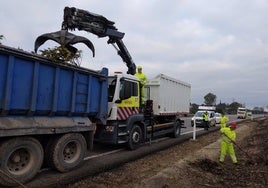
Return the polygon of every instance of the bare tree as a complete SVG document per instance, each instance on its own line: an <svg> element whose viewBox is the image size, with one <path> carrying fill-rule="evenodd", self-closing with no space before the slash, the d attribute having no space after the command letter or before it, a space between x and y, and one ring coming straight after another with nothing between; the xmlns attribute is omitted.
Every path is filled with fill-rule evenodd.
<svg viewBox="0 0 268 188"><path fill-rule="evenodd" d="M66 47L60 46L58 47L50 48L43 50L41 50L41 55L49 59L54 62L61 62L73 64L73 65L80 66L81 62L81 50L79 50L74 53L70 52Z"/></svg>

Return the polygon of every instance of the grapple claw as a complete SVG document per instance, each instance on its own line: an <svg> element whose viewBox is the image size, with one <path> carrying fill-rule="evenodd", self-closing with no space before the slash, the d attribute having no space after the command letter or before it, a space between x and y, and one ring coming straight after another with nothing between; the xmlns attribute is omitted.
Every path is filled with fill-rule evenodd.
<svg viewBox="0 0 268 188"><path fill-rule="evenodd" d="M91 41L84 37L75 35L71 33L70 33L66 30L60 30L60 31L49 33L48 33L41 35L35 40L34 51L37 52L38 48L42 45L48 40L52 40L60 44L60 45L65 47L73 52L76 52L77 50L76 48L71 45L73 45L77 43L83 43L88 46L88 48L92 51L93 55L94 58L95 54L95 49L93 44Z"/></svg>

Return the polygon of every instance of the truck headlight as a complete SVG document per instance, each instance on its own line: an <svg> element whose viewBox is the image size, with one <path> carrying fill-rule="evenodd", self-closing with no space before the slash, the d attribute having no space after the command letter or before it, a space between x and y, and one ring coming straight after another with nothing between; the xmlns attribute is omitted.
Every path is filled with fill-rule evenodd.
<svg viewBox="0 0 268 188"><path fill-rule="evenodd" d="M110 132L114 132L114 126L105 126L105 131Z"/></svg>

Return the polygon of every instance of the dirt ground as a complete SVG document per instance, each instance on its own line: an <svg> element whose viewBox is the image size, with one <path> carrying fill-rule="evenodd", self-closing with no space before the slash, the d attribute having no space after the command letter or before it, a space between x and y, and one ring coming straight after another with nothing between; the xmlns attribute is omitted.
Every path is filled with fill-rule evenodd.
<svg viewBox="0 0 268 188"><path fill-rule="evenodd" d="M207 135L200 137L195 141L190 140L184 143L154 154L145 157L118 167L110 171L104 172L80 181L74 184L66 186L68 188L80 188L84 187L91 188L116 188L120 187L127 188L139 187L146 188L163 188L178 187L182 188L201 187L216 187L220 188L243 187L256 187L260 188L268 186L268 117L251 120L247 120L239 124L236 130L237 134L237 139L235 148L238 161L237 165L232 164L231 159L227 156L225 162L222 164L218 162L220 147L220 135L219 131L213 132Z"/></svg>

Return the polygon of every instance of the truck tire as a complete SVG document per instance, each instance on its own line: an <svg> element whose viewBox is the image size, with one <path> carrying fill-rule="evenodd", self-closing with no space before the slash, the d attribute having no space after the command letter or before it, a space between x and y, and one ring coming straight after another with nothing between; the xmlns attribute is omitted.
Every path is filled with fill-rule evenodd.
<svg viewBox="0 0 268 188"><path fill-rule="evenodd" d="M0 149L0 159L1 157L0 166L0 184L7 186L19 186L19 183L23 183L27 182L33 178L37 174L40 169L42 165L44 156L44 152L42 147L38 140L31 137L19 137L8 140L1 144Z"/></svg>
<svg viewBox="0 0 268 188"><path fill-rule="evenodd" d="M173 131L172 137L175 138L179 137L179 136L181 133L181 127L180 122L176 122L176 124L174 128L174 133Z"/></svg>
<svg viewBox="0 0 268 188"><path fill-rule="evenodd" d="M82 134L76 133L69 133L54 139L52 144L50 144L50 148L47 149L47 154L46 152L47 158L47 162L49 166L61 172L65 172L69 171L77 166L83 161L86 150L86 141Z"/></svg>
<svg viewBox="0 0 268 188"><path fill-rule="evenodd" d="M209 123L209 127L211 127L216 126L216 122L214 121L210 121Z"/></svg>
<svg viewBox="0 0 268 188"><path fill-rule="evenodd" d="M128 149L133 150L137 149L140 145L142 141L142 131L140 127L141 126L135 125L134 125L131 130L130 132L128 144L127 147L128 145Z"/></svg>

